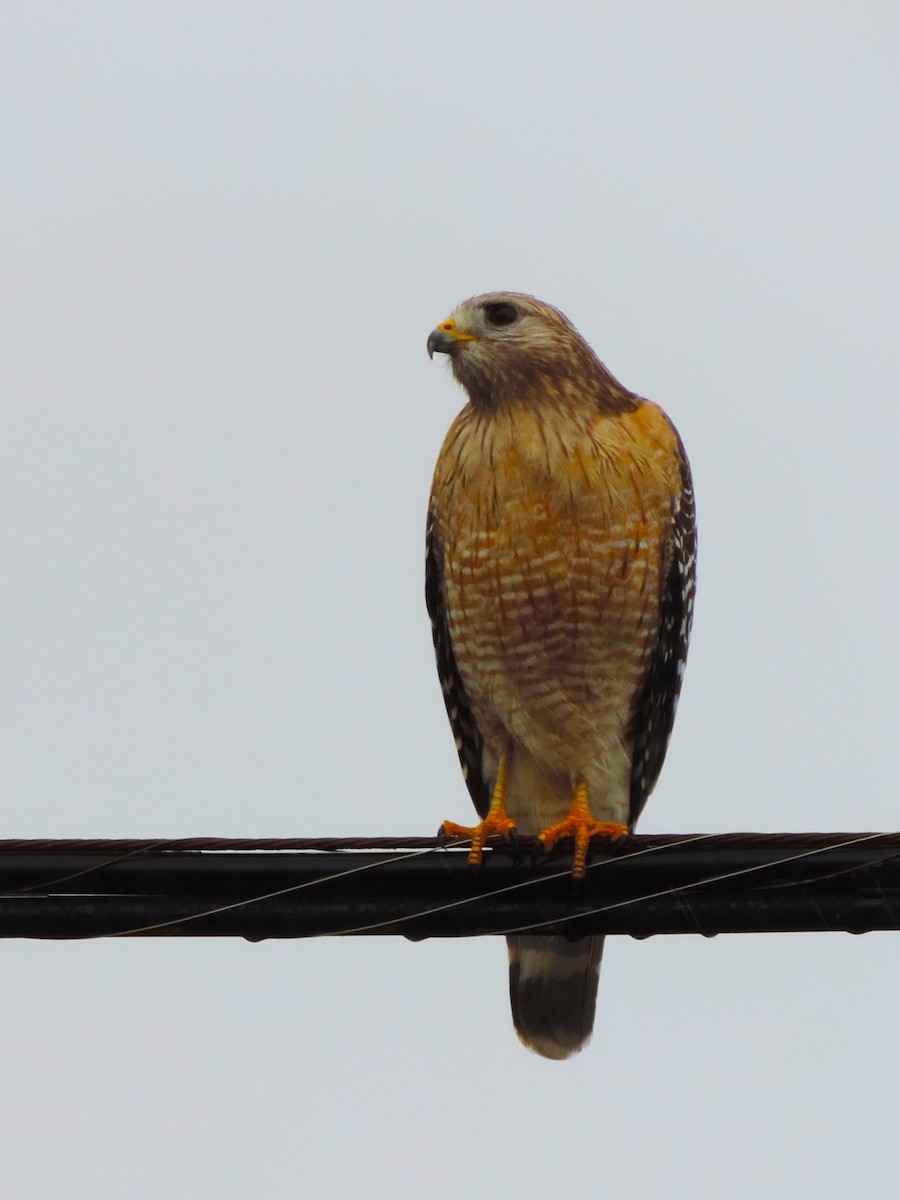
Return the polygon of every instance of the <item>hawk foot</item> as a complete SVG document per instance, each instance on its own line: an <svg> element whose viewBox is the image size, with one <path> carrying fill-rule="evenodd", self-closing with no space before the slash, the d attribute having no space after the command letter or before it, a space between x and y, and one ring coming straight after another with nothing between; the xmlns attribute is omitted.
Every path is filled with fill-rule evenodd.
<svg viewBox="0 0 900 1200"><path fill-rule="evenodd" d="M570 813L564 819L550 826L541 832L538 839L547 852L560 840L567 837L575 837L575 847L572 874L575 879L582 879L585 873L587 856L590 842L593 838L600 838L615 843L628 834L628 826L613 822L601 822L593 819L588 811L587 815Z"/></svg>
<svg viewBox="0 0 900 1200"><path fill-rule="evenodd" d="M474 866L481 865L484 844L489 837L498 836L507 841L516 841L515 822L503 813L491 816L490 812L487 818L474 827L466 827L450 821L444 821L439 832L441 840L451 838L469 838L472 843L469 855L469 863Z"/></svg>

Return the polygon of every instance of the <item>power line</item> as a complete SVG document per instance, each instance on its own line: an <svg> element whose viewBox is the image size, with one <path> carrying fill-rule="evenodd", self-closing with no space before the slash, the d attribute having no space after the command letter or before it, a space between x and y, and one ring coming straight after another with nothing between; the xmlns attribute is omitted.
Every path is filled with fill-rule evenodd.
<svg viewBox="0 0 900 1200"><path fill-rule="evenodd" d="M119 936L234 936L252 939L361 934L401 934L412 938L485 935L527 930L567 933L574 937L596 932L644 937L656 934L846 930L852 932L900 928L900 834L831 834L632 836L617 846L593 852L585 880L573 883L565 849L536 857L524 839L516 855L506 846L489 849L479 870L468 867L465 850L441 847L435 838L311 839L52 840L0 841L0 936L62 939Z"/></svg>

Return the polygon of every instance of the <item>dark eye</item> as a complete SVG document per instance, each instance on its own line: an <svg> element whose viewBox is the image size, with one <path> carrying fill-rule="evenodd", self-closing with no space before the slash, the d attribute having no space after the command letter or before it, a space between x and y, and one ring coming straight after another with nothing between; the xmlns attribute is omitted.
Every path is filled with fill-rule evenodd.
<svg viewBox="0 0 900 1200"><path fill-rule="evenodd" d="M491 325L499 327L507 326L513 323L518 317L518 312L514 305L507 303L497 303L488 305L485 310L487 319Z"/></svg>

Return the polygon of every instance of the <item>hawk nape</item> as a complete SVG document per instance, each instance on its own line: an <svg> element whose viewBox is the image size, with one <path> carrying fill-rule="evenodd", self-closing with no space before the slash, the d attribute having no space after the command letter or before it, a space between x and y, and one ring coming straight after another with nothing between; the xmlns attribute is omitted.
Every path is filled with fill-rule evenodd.
<svg viewBox="0 0 900 1200"><path fill-rule="evenodd" d="M472 836L472 862L479 862L484 838L516 830L539 837L548 849L561 837L574 836L574 875L583 875L590 838L616 839L633 828L663 764L686 659L694 593L696 538L690 469L678 434L660 408L620 386L561 312L524 294L496 293L465 300L428 338L428 353L446 353L470 400L449 429L435 469L427 527L426 593L441 684L466 783L482 822L473 829L445 822L446 833ZM563 1059L585 1046L592 1030L603 938L569 941L561 936L509 936L512 1014L521 1041L547 1058Z"/></svg>

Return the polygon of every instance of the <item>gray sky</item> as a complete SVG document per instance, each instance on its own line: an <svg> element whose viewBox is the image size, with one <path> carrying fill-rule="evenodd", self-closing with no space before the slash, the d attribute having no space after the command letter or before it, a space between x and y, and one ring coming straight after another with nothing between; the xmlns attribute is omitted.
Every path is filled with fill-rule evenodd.
<svg viewBox="0 0 900 1200"><path fill-rule="evenodd" d="M895 4L537 3L93 3L5 3L0 12L3 296L2 333L0 772L4 836L424 835L471 812L444 716L422 597L424 512L434 459L463 395L425 352L426 334L465 295L501 288L529 291L565 310L622 382L663 404L682 432L695 471L701 536L696 631L673 743L643 831L897 830L897 679L900 218L900 11ZM614 1195L623 1199L874 1194L896 1187L898 937L830 935L609 941L592 1047L569 1064L545 1063L520 1048L510 1028L503 943L344 939L258 945L196 942L4 943L0 1030L6 1107L0 1141L6 1193L17 1198L391 1196Z"/></svg>

